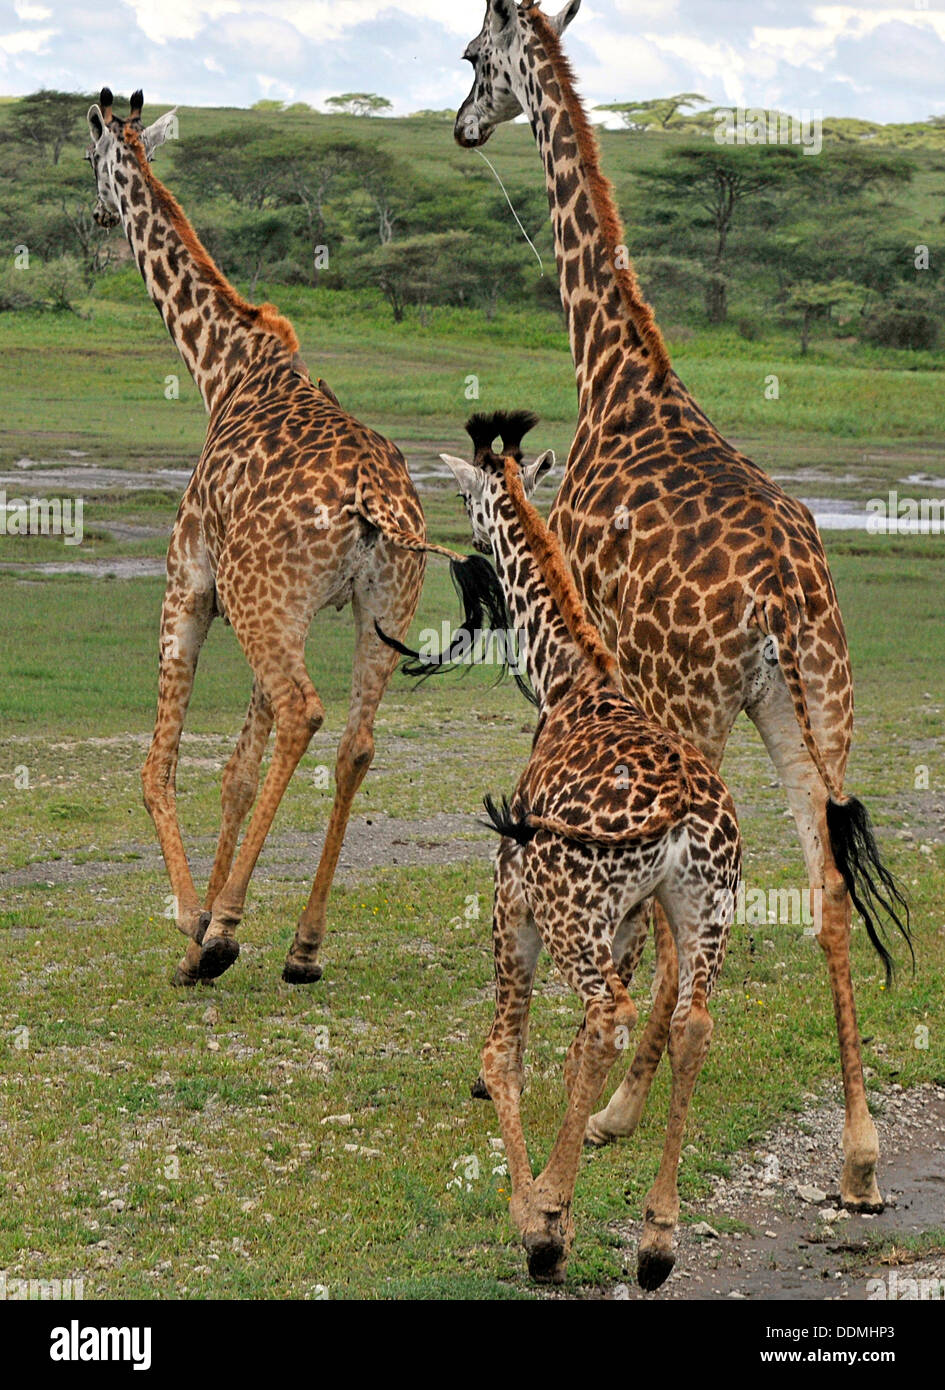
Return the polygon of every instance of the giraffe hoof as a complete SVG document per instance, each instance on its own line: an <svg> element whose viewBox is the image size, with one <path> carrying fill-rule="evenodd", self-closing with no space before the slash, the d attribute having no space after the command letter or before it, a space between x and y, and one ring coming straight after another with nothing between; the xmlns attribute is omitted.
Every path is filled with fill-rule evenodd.
<svg viewBox="0 0 945 1390"><path fill-rule="evenodd" d="M885 1202L880 1196L878 1200L845 1198L841 1202L842 1208L855 1214L879 1215L885 1210Z"/></svg>
<svg viewBox="0 0 945 1390"><path fill-rule="evenodd" d="M472 1084L470 1088L470 1094L473 1099L487 1101L493 1100L481 1073Z"/></svg>
<svg viewBox="0 0 945 1390"><path fill-rule="evenodd" d="M637 1279L640 1286L645 1292L650 1292L660 1287L668 1277L675 1265L675 1255L669 1250L657 1249L641 1250L638 1257Z"/></svg>
<svg viewBox="0 0 945 1390"><path fill-rule="evenodd" d="M567 1255L566 1243L560 1235L550 1231L526 1235L524 1242L527 1256L529 1276L537 1283L564 1284Z"/></svg>
<svg viewBox="0 0 945 1390"><path fill-rule="evenodd" d="M201 980L212 980L223 974L237 959L240 949L239 944L234 938L220 936L214 938L203 947L200 960L199 975Z"/></svg>
<svg viewBox="0 0 945 1390"><path fill-rule="evenodd" d="M300 964L290 958L286 959L281 978L287 983L295 985L313 984L322 978L323 972L322 966L316 963L306 964Z"/></svg>
<svg viewBox="0 0 945 1390"><path fill-rule="evenodd" d="M175 969L174 973L171 979L172 986L178 988L191 988L196 987L200 976L191 973L178 965Z"/></svg>
<svg viewBox="0 0 945 1390"><path fill-rule="evenodd" d="M615 1142L616 1137L603 1129L596 1116L591 1116L586 1127L583 1143L585 1148L600 1148Z"/></svg>

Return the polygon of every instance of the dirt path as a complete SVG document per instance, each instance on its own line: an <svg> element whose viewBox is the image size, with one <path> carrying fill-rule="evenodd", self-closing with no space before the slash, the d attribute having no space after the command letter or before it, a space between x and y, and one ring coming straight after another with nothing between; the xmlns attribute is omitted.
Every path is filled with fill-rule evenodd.
<svg viewBox="0 0 945 1390"><path fill-rule="evenodd" d="M937 1252L912 1263L901 1242L928 1231L945 1228L945 1088L927 1084L906 1092L895 1086L882 1100L882 1111L876 1118L882 1152L880 1181L888 1207L874 1217L849 1215L840 1210L838 1192L843 1114L842 1100L813 1102L750 1152L732 1159L730 1179L717 1179L714 1197L699 1205L699 1222L681 1227L676 1268L658 1293L645 1296L633 1280L636 1249L643 1223L623 1222L614 1227L627 1244L627 1282L604 1294L606 1298L634 1300L648 1298L699 1300L742 1298L761 1300L875 1300L879 1297L916 1297L910 1280L943 1280L938 1297L945 1297L945 1241L938 1242ZM897 1254L881 1253L870 1258L869 1241L895 1241ZM696 1234L702 1221L722 1232L716 1236Z"/></svg>
<svg viewBox="0 0 945 1390"><path fill-rule="evenodd" d="M335 879L348 883L368 880L374 872L384 868L444 865L491 858L498 839L469 815L441 813L424 819L401 819L375 811L369 816L354 817L350 820ZM163 862L156 844L130 843L115 847L113 858L75 863L67 858L39 861L0 874L0 893L33 885L95 882L105 877L144 871L163 872ZM259 868L269 881L309 883L314 876L324 837L300 832L274 832L266 842ZM199 882L210 876L216 836L195 839L191 865Z"/></svg>

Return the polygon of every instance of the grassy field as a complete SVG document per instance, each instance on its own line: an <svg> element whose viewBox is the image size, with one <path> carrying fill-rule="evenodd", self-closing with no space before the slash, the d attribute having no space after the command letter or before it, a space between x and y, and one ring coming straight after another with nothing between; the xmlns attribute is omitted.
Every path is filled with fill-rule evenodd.
<svg viewBox="0 0 945 1390"><path fill-rule="evenodd" d="M330 793L315 787L314 767L330 763L344 710L350 637L345 613L319 616L308 653L328 718L289 791L250 893L240 961L216 986L181 995L167 983L181 941L164 915L167 887L137 783L152 711L160 582L7 577L0 579L3 746L0 865L18 872L0 911L1 1072L10 1137L3 1173L0 1263L10 1277L83 1277L88 1297L533 1297L505 1210L508 1192L493 1109L467 1098L491 1009L490 868L484 861L383 870L338 887L332 904L323 982L308 991L283 986L278 977L327 817ZM943 802L941 595L945 558L935 541L864 542L838 539L831 550L858 675L859 719L849 785L869 798L890 862L911 889L920 969L889 994L860 928L853 934L861 1019L875 1100L887 1084L945 1078L940 979L945 968ZM682 1172L683 1220L698 1220L709 1176L812 1093L836 1094L835 1032L819 949L788 925L737 930L716 1003L717 1034L697 1095ZM513 689L478 671L415 691L398 675L380 714L377 758L355 813L399 818L406 841L442 810L467 814L471 837L482 792L508 790L527 753L532 714ZM633 1144L587 1156L581 1170L572 1290L621 1279L634 1260L618 1228L638 1211L656 1166L667 1099L663 1076ZM220 770L238 729L250 681L231 632L217 627L205 647L182 765L180 807L188 843L201 863L213 850ZM743 819L749 886L801 887L801 860L759 740L740 723L725 768ZM547 1149L562 1108L561 1058L578 1019L573 999L546 963L539 977L524 1111L536 1158ZM443 568L433 562L418 625L455 610ZM456 504L442 494L425 495L439 535L457 538ZM645 1006L650 971L643 965L634 994ZM918 1024L929 1026L929 1048L914 1046ZM273 872L291 847L297 868ZM924 766L933 792L916 792Z"/></svg>
<svg viewBox="0 0 945 1390"><path fill-rule="evenodd" d="M0 328L0 466L9 496L30 495L39 467L63 471L65 496L89 463L114 469L107 486L88 491L83 544L68 551L55 539L0 536L0 1079L9 1143L0 1162L0 1267L11 1278L83 1278L87 1297L533 1297L505 1210L509 1194L493 1109L468 1099L491 1009L491 874L479 818L482 793L509 791L527 755L534 716L512 686L481 670L414 689L398 674L377 720L377 758L354 807L359 822L393 822L409 866L349 864L332 900L322 982L309 990L283 986L279 970L314 868L331 801L315 770L331 765L348 698L350 614L320 614L309 642L310 668L328 717L288 791L250 891L240 961L215 987L175 993L168 980L183 943L165 916L168 888L138 783L153 718L161 580L41 574L29 564L159 558L180 494L157 470L193 466L206 423L194 390L133 274L121 275L77 316L5 315ZM877 1107L890 1083L945 1082L945 921L944 550L940 538L885 540L827 536L857 677L857 729L848 785L870 804L888 860L912 894L919 971L888 992L861 928L854 930L854 960L871 1095ZM831 341L801 361L790 338L669 330L678 370L719 425L798 494L863 502L917 473L944 478L940 361L930 355L870 353ZM434 312L396 327L369 297L264 286L296 322L308 363L359 416L396 438L421 469L441 447L461 451L467 410L530 405L544 416L533 443L567 453L574 422L573 380L563 333L544 315ZM717 1033L694 1103L682 1173L683 1221L699 1220L712 1175L812 1095L838 1096L835 1027L820 951L798 926L737 929L714 1007ZM587 1155L580 1169L572 1292L622 1279L635 1261L623 1235L655 1173L668 1100L661 1073L643 1126L630 1145ZM178 802L187 843L202 870L216 841L220 777L249 699L250 673L230 631L217 624L205 646L183 748ZM748 887L803 888L801 856L770 766L751 727L738 722L724 769L741 811ZM577 1022L575 1002L546 962L539 973L524 1111L536 1161L547 1150L563 1108L561 1062ZM463 513L449 490L427 485L422 498L435 539L465 545ZM456 612L444 564L432 560L416 628ZM439 161L442 131L422 122L416 158ZM531 146L511 131L502 158L533 161ZM156 474L144 491L125 488L121 470ZM633 992L645 1007L651 973L645 961ZM780 400L763 395L769 374L780 377ZM929 203L931 173L923 172L916 196ZM164 398L168 376L179 377L179 399ZM466 398L468 376L480 380L479 401Z"/></svg>

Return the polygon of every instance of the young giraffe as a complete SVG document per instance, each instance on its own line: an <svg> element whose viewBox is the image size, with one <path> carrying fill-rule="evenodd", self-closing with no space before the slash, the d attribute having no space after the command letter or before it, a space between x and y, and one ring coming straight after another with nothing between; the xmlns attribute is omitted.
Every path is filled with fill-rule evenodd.
<svg viewBox="0 0 945 1390"><path fill-rule="evenodd" d="M849 958L852 898L890 975L891 960L877 933L878 908L909 938L907 907L880 861L864 806L842 792L854 716L851 675L843 622L819 534L809 511L722 438L672 370L666 347L631 269L610 186L601 172L597 144L559 40L581 5L573 0L555 17L545 16L534 1L488 0L485 24L464 55L476 68L472 90L458 113L454 136L463 147L481 147L499 124L526 112L545 168L563 302L577 376L579 419L567 471L550 516L586 608L618 665L624 690L651 718L690 737L715 768L720 765L732 724L743 709L756 725L781 778L799 832L811 886L823 907L819 942L826 956L838 1029L846 1105L842 1194L846 1206L867 1212L883 1209L876 1177L879 1141L866 1102ZM656 917L661 981L654 1008L627 1078L588 1129L588 1142L603 1143L634 1131L665 1044L676 991L671 939Z"/></svg>
<svg viewBox="0 0 945 1390"><path fill-rule="evenodd" d="M554 460L550 452L522 470L520 440L537 418L524 414L474 418L466 426L476 446L474 465L443 455L457 478L478 550L492 554L540 713L532 753L511 800L500 810L485 799L494 824L503 836L496 860L494 924L496 1015L482 1054L483 1073L498 1111L512 1183L511 1215L521 1231L533 1278L561 1282L572 1240L575 1179L587 1122L617 1053L616 1028L632 1028L637 1012L626 991L646 940L651 895L663 905L678 952L680 984L667 1035L673 1082L670 1112L660 1170L644 1204L645 1226L638 1254L638 1279L644 1289L658 1288L673 1267L673 1235L679 1212L677 1173L687 1108L713 1032L707 1002L722 962L739 878L740 844L734 805L720 777L691 743L661 728L620 691L615 664L584 612L557 543L527 498ZM527 1019L534 972L542 943L584 1004L584 1020L565 1061L568 1110L546 1167L533 1179L519 1113ZM490 447L501 432L501 455Z"/></svg>
<svg viewBox="0 0 945 1390"><path fill-rule="evenodd" d="M156 827L175 898L177 926L189 941L174 978L179 986L218 976L235 960L248 883L283 793L323 716L323 707L305 666L304 643L314 614L328 605L353 607L356 637L350 710L336 757L336 792L317 874L282 975L290 983L310 983L322 975L316 958L326 925L326 902L355 794L373 758L373 721L395 660L376 634L375 622L403 635L413 617L425 572L424 517L402 456L396 447L346 414L326 387L315 387L303 368L293 327L270 305L252 306L237 293L210 259L176 200L154 175L149 161L167 135L173 112L142 129L142 94L135 92L127 120L114 115L109 90L88 112L99 224L123 226L145 284L203 397L210 418L205 447L184 495L169 546L161 632L158 708L153 740L142 774L144 797ZM216 615L232 625L255 676L252 697L240 738L223 774L221 830L205 902L201 904L191 874L176 813L175 781L180 739L201 646ZM277 734L272 761L234 864L239 829L256 798L260 763L274 722Z"/></svg>

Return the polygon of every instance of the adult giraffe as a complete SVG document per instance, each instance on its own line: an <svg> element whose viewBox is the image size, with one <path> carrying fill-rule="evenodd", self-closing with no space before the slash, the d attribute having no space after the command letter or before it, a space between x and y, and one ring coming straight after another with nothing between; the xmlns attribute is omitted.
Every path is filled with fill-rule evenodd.
<svg viewBox="0 0 945 1390"><path fill-rule="evenodd" d="M97 186L96 222L122 226L146 287L201 393L209 416L207 442L182 500L168 551L167 583L162 616L157 720L142 777L145 801L155 824L175 897L177 926L189 941L174 982L182 986L221 974L239 955L236 936L251 875L284 791L325 712L303 659L307 632L317 610L352 604L356 639L349 717L336 754L336 792L317 874L282 975L289 983L310 983L322 975L316 957L325 929L327 899L355 793L374 757L373 722L396 658L376 634L375 623L403 636L412 619L422 586L426 545L423 513L399 449L346 414L324 384L313 385L300 361L295 330L271 305L253 306L240 296L211 260L176 200L151 171L150 160L167 135L173 112L143 128L141 91L133 95L128 119L117 117L107 87L89 111L90 159ZM204 903L200 903L184 848L176 810L175 783L180 738L202 643L216 615L231 623L254 673L253 693L242 733L222 777L222 828ZM260 763L274 722L277 730L273 757L239 852L235 849L240 828L256 797Z"/></svg>
<svg viewBox="0 0 945 1390"><path fill-rule="evenodd" d="M601 172L597 143L559 39L581 6L573 0L555 17L546 16L533 0L488 0L484 26L463 55L476 69L473 87L457 116L454 136L463 147L481 147L499 124L526 113L544 165L561 288L577 378L579 419L567 470L549 519L570 563L582 600L617 662L625 691L651 718L688 736L717 768L736 716L744 709L756 725L783 782L802 844L811 887L821 892L822 922L818 938L826 956L837 1022L846 1105L841 1196L848 1207L866 1212L883 1209L876 1177L878 1139L866 1102L849 958L852 898L889 973L891 960L876 931L877 906L884 909L908 940L908 910L878 855L863 804L842 794L853 716L851 673L842 619L819 534L810 512L722 438L673 372L665 344L630 266L611 187ZM667 931L659 926L660 984L653 1010L628 1076L588 1128L588 1141L600 1144L634 1131L665 1042L676 996L676 965Z"/></svg>

